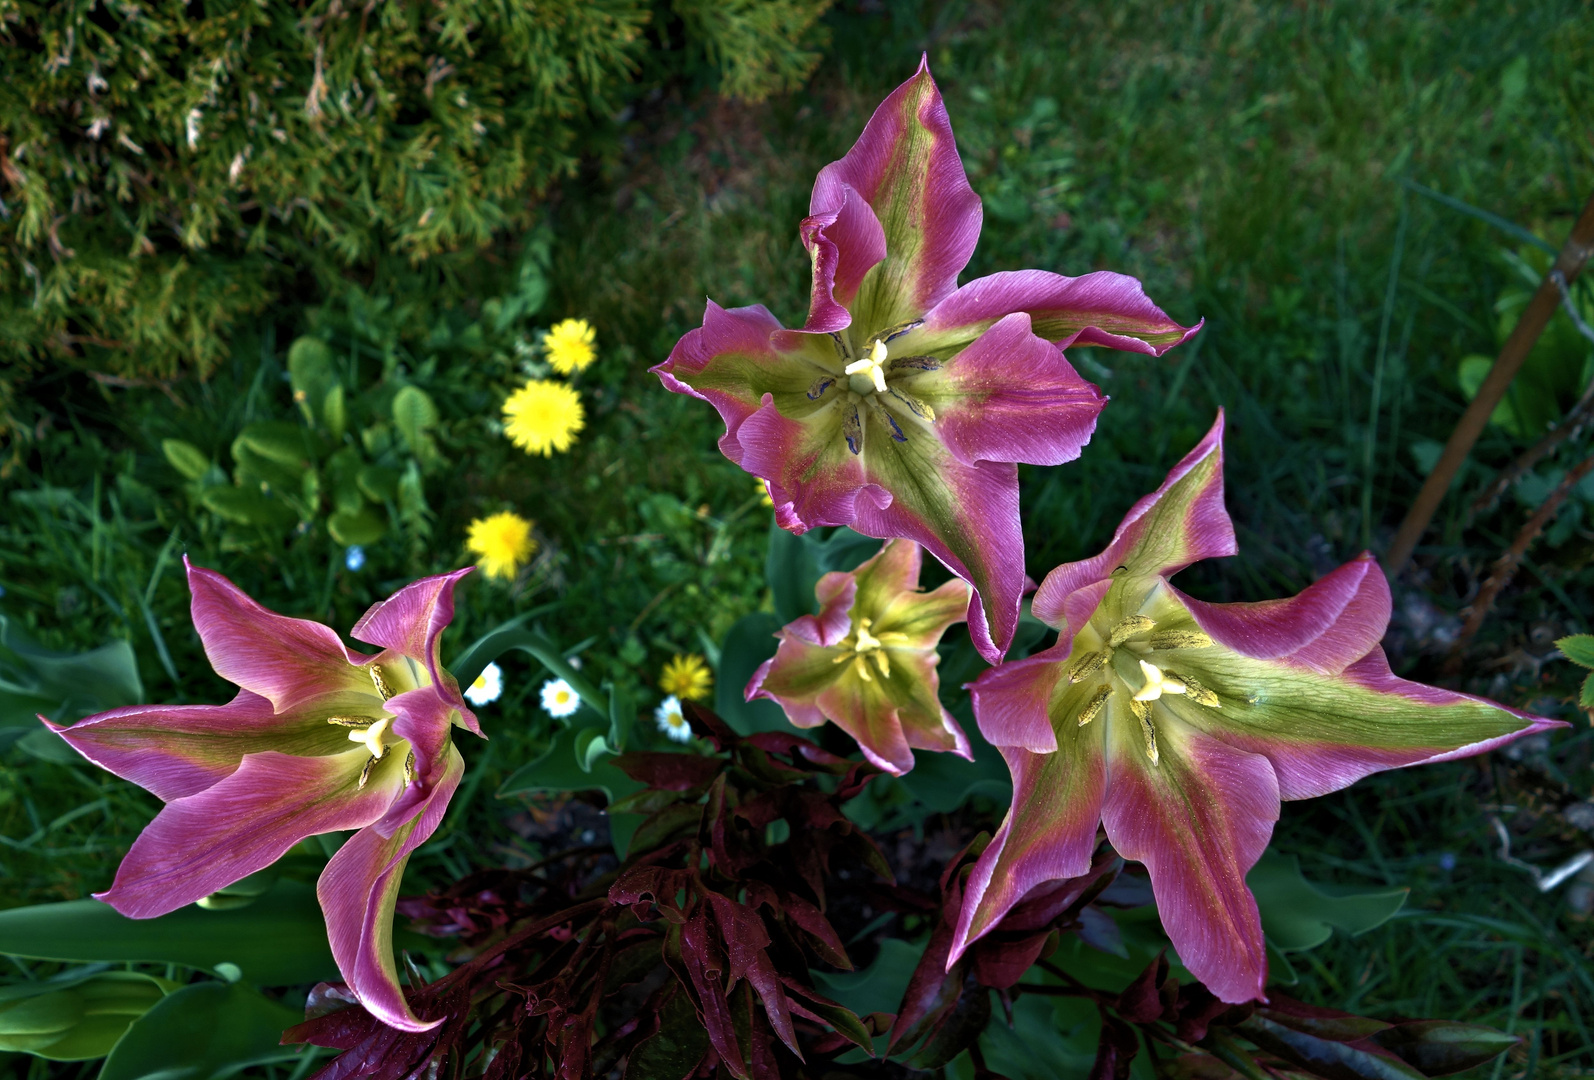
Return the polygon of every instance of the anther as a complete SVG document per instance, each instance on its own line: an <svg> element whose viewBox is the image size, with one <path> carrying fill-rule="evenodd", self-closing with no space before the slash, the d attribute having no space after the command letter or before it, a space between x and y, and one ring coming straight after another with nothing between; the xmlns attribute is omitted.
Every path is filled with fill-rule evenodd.
<svg viewBox="0 0 1594 1080"><path fill-rule="evenodd" d="M357 786L358 789L363 789L366 785L369 779L370 774L375 763L378 759L374 756L367 759L360 773Z"/></svg>
<svg viewBox="0 0 1594 1080"><path fill-rule="evenodd" d="M1199 704L1212 708L1221 708L1221 701L1216 693L1195 679L1185 674L1170 672L1165 673L1174 677L1185 686L1185 694Z"/></svg>
<svg viewBox="0 0 1594 1080"><path fill-rule="evenodd" d="M1213 645L1213 640L1204 632L1175 630L1155 633L1147 641L1152 650L1167 650L1187 648L1205 648Z"/></svg>
<svg viewBox="0 0 1594 1080"><path fill-rule="evenodd" d="M364 728L375 722L369 717L329 716L327 722L333 725L351 728Z"/></svg>
<svg viewBox="0 0 1594 1080"><path fill-rule="evenodd" d="M1102 668L1110 658L1111 654L1110 650L1103 650L1088 653L1083 656L1072 665L1068 674L1068 682L1072 684L1080 682L1089 677Z"/></svg>
<svg viewBox="0 0 1594 1080"><path fill-rule="evenodd" d="M1137 703L1132 700L1131 705L1141 725L1147 755L1153 765L1157 765L1159 761L1159 755L1154 726L1151 719L1151 707L1149 703Z"/></svg>
<svg viewBox="0 0 1594 1080"><path fill-rule="evenodd" d="M378 666L373 663L368 668L371 679L378 693L385 702L392 697L393 693L383 676Z"/></svg>
<svg viewBox="0 0 1594 1080"><path fill-rule="evenodd" d="M415 776L415 766L416 758L412 748L407 754L403 766L403 774L406 785L414 782Z"/></svg>
<svg viewBox="0 0 1594 1080"><path fill-rule="evenodd" d="M863 447L863 430L860 415L856 404L844 406L844 414L842 430L849 449L854 456L860 454Z"/></svg>
<svg viewBox="0 0 1594 1080"><path fill-rule="evenodd" d="M818 400L838 380L833 376L823 376L815 381L806 392L808 400Z"/></svg>
<svg viewBox="0 0 1594 1080"><path fill-rule="evenodd" d="M1134 615L1126 618L1117 624L1111 632L1108 642L1109 647L1116 647L1133 637L1151 630L1156 625L1153 619L1143 615Z"/></svg>
<svg viewBox="0 0 1594 1080"><path fill-rule="evenodd" d="M1110 685L1102 685L1087 702L1078 714L1077 722L1078 726L1082 727L1090 723L1101 711L1113 691Z"/></svg>

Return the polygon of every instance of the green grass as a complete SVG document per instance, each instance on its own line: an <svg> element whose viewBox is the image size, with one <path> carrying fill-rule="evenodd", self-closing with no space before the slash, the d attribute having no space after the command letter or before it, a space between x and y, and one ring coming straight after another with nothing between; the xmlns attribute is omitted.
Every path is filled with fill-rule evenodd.
<svg viewBox="0 0 1594 1080"><path fill-rule="evenodd" d="M1132 272L1174 317L1208 322L1196 340L1160 359L1078 349L1072 360L1114 398L1079 463L1021 474L1031 575L1098 549L1124 512L1205 430L1219 406L1229 411L1228 500L1242 543L1238 558L1191 569L1181 585L1210 600L1286 595L1366 547L1382 550L1423 476L1413 447L1445 437L1464 405L1454 374L1462 355L1495 351L1494 302L1511 273L1499 254L1516 240L1402 185L1406 178L1523 225L1558 246L1594 182L1594 26L1579 3L1078 4L1025 3L844 6L832 15L833 54L806 92L752 107L681 94L642 104L599 137L584 173L550 200L551 293L534 326L577 315L597 325L602 360L581 379L590 424L568 456L528 459L488 426L516 374L501 341L469 337L474 311L431 312L422 278L372 283L416 307L410 320L331 312L374 382L385 352L427 383L443 410L446 467L428 480L434 533L420 548L385 540L356 575L325 536L231 539L192 513L158 442L175 434L219 451L246 419L289 416L281 347L307 325L304 307L287 307L209 383L174 386L181 408L156 391L102 388L65 374L37 389L55 427L5 483L0 536L0 604L51 646L83 648L115 635L134 642L151 700L217 700L226 690L201 661L175 564L151 579L167 538L278 609L348 627L369 603L409 576L458 565L469 518L507 506L537 519L545 560L529 588L476 583L464 590L456 646L532 605L554 604L541 621L566 645L585 640L592 670L648 692L665 658L715 641L736 618L761 606L764 517L749 480L717 453L718 420L703 403L664 393L647 371L702 314L703 301L765 304L790 324L805 313L807 262L795 235L816 169L845 151L876 102L928 51L986 219L969 276L1015 267ZM1594 981L1587 925L1496 858L1487 807L1504 804L1532 859L1549 866L1587 842L1558 819L1559 803L1591 794L1590 734L1580 718L1545 763L1459 763L1373 778L1340 795L1288 808L1276 841L1315 878L1412 886L1407 913L1381 929L1309 953L1299 996L1377 1015L1454 1016L1511 1029L1529 1040L1490 1076L1567 1075L1593 1067ZM0 884L6 903L40 902L102 887L155 802L88 769L45 764L9 752L0 781L0 834ZM1470 656L1464 687L1570 718L1574 674L1534 663L1560 633L1588 629L1590 538L1575 532L1535 549ZM547 737L531 668L511 658L506 699L484 715L492 748L464 747L483 779L415 870L415 885L502 859L512 810L489 793ZM1467 527L1464 497L1522 447L1491 427L1396 598L1450 614L1529 511L1510 503ZM1396 667L1437 679L1436 658L1398 615ZM71 490L76 503L35 512L14 498L47 484ZM484 295L504 291L514 252L504 247L482 271ZM181 679L165 672L157 633Z"/></svg>

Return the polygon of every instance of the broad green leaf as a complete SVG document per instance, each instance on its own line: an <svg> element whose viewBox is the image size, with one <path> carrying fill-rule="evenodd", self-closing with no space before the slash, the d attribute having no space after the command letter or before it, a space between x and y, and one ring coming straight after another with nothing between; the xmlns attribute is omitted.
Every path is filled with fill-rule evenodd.
<svg viewBox="0 0 1594 1080"><path fill-rule="evenodd" d="M1564 657L1585 668L1594 668L1594 635L1586 634L1579 634L1560 638L1555 644Z"/></svg>
<svg viewBox="0 0 1594 1080"><path fill-rule="evenodd" d="M435 453L429 431L437 425L439 416L435 403L425 391L414 385L408 385L399 390L393 399L392 408L394 424L410 450L418 458L427 459Z"/></svg>
<svg viewBox="0 0 1594 1080"><path fill-rule="evenodd" d="M581 725L561 728L549 747L540 757L515 771L503 784L497 793L500 798L517 795L545 793L560 794L583 790L602 790L610 806L644 788L643 784L630 778L615 766L609 754L599 753L584 771L579 753L602 741L605 720L586 712L576 714ZM611 839L619 856L624 857L632 836L646 815L627 813L611 813L609 817Z"/></svg>
<svg viewBox="0 0 1594 1080"><path fill-rule="evenodd" d="M397 498L401 474L398 470L376 465L369 465L360 469L356 479L359 490L373 502L380 504Z"/></svg>
<svg viewBox="0 0 1594 1080"><path fill-rule="evenodd" d="M234 440L233 449L234 457L242 449L299 473L318 457L314 439L310 431L298 424L285 421L259 421L247 425Z"/></svg>
<svg viewBox="0 0 1594 1080"><path fill-rule="evenodd" d="M1579 700L1580 705L1585 708L1594 709L1594 674L1590 674L1583 682Z"/></svg>
<svg viewBox="0 0 1594 1080"><path fill-rule="evenodd" d="M315 407L327 400L327 396L337 382L332 352L326 343L314 337L300 337L293 342L289 349L288 362L289 376L295 399L307 420L314 424L325 417L316 415Z"/></svg>
<svg viewBox="0 0 1594 1080"><path fill-rule="evenodd" d="M333 453L325 464L333 510L356 515L365 505L367 497L360 482L360 474L366 467L358 449L348 445Z"/></svg>
<svg viewBox="0 0 1594 1080"><path fill-rule="evenodd" d="M98 1080L225 1080L247 1066L295 1060L308 1050L303 1046L280 1046L281 1032L304 1019L300 1012L268 999L241 983L208 982L191 985L172 993L136 1021L109 1055Z"/></svg>
<svg viewBox="0 0 1594 1080"><path fill-rule="evenodd" d="M4 614L0 614L0 731L29 732L42 730L36 717L40 712L59 722L70 722L92 713L139 702L144 695L133 650L126 641L115 641L83 654L58 653L35 646Z"/></svg>
<svg viewBox="0 0 1594 1080"><path fill-rule="evenodd" d="M209 510L225 520L240 524L273 529L285 529L295 525L299 516L290 506L261 492L237 487L214 487L201 492L199 501Z"/></svg>
<svg viewBox="0 0 1594 1080"><path fill-rule="evenodd" d="M771 520L766 560L766 581L771 591L777 625L784 625L804 615L817 613L815 587L820 575L813 544L804 537L792 535Z"/></svg>
<svg viewBox="0 0 1594 1080"><path fill-rule="evenodd" d="M188 442L173 438L162 439L161 445L163 453L170 465L189 480L198 480L210 469L211 461L199 448Z"/></svg>
<svg viewBox="0 0 1594 1080"><path fill-rule="evenodd" d="M338 976L327 940L325 924L312 886L294 881L281 881L253 904L239 910L211 911L192 905L153 919L135 920L121 915L108 905L89 899L0 911L0 952L26 958L79 962L138 962L171 963L213 971L222 963L235 964L251 983L276 986L309 983Z"/></svg>
<svg viewBox="0 0 1594 1080"><path fill-rule="evenodd" d="M373 544L380 540L386 531L385 515L367 504L354 513L340 510L329 517L327 523L329 533L336 542L344 546Z"/></svg>
<svg viewBox="0 0 1594 1080"><path fill-rule="evenodd" d="M970 761L950 753L915 751L915 767L898 780L923 807L932 813L951 813L977 794L992 799L1000 806L1005 806L1012 799L1012 783L1010 773L999 751L985 740L969 717L959 716L959 723L969 740L974 759Z"/></svg>
<svg viewBox="0 0 1594 1080"><path fill-rule="evenodd" d="M1076 998L1051 998L1027 994L1013 1004L1011 1027L1003 1021L989 1024L980 1037L980 1047L988 1068L1012 1080L1051 1080L1058 1077L1087 1077L1095 1060L1101 1024L1099 1013L1092 1002ZM1142 1068L1151 1060L1144 1054L1136 1055L1133 1076L1142 1077L1151 1070Z"/></svg>
<svg viewBox="0 0 1594 1080"><path fill-rule="evenodd" d="M56 1061L89 1060L107 1055L131 1024L168 994L178 988L178 984L138 972L90 970L75 971L44 981L13 985L0 990L0 1051L17 1051Z"/></svg>
<svg viewBox="0 0 1594 1080"><path fill-rule="evenodd" d="M900 1006L905 992L927 944L928 938L915 944L895 937L885 937L880 944L880 950L873 962L862 971L844 972L809 971L815 988L838 1003L860 1016L879 1011L893 1012Z"/></svg>
<svg viewBox="0 0 1594 1080"><path fill-rule="evenodd" d="M339 384L335 384L326 392L322 407L322 420L334 445L342 442L347 426L347 412L344 388Z"/></svg>
<svg viewBox="0 0 1594 1080"><path fill-rule="evenodd" d="M1308 950L1327 941L1335 928L1354 936L1382 924L1401 909L1410 890L1404 888L1361 891L1353 887L1320 886L1307 881L1300 873L1297 858L1266 852L1247 876L1247 882L1256 898L1265 935L1282 952Z"/></svg>
<svg viewBox="0 0 1594 1080"><path fill-rule="evenodd" d="M766 700L744 701L745 687L760 664L774 655L778 642L775 635L782 625L777 615L766 612L755 612L739 620L730 628L721 644L720 658L715 687L715 711L731 728L744 736L767 731L795 731L776 702Z"/></svg>

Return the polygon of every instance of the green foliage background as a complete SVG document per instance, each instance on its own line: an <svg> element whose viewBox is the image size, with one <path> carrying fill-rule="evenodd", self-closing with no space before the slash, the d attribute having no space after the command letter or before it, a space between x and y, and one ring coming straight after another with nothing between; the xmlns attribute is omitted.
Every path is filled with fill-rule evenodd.
<svg viewBox="0 0 1594 1080"><path fill-rule="evenodd" d="M1407 186L1408 180L1499 215L1558 246L1594 184L1594 23L1575 1L1269 4L840 3L673 0L504 6L482 3L352 5L180 5L0 4L0 63L32 75L0 81L0 266L1 610L44 645L78 650L123 637L136 652L148 700L221 700L229 689L208 671L189 626L177 554L224 571L270 607L348 628L367 605L410 577L460 565L467 522L506 507L536 519L540 557L512 586L475 581L464 589L453 648L521 613L650 708L659 666L677 651L709 654L738 617L771 606L762 588L767 517L749 480L714 449L720 425L702 403L663 393L646 370L701 318L705 295L727 306L762 302L791 324L807 307L807 261L795 235L816 169L844 152L874 106L928 52L986 220L969 276L1022 266L1135 273L1174 318L1209 320L1197 339L1161 359L1079 350L1070 359L1114 398L1078 464L1022 473L1030 574L1099 549L1126 508L1227 408L1229 505L1240 533L1240 557L1192 569L1180 584L1210 600L1260 599L1292 592L1365 547L1381 550L1466 401L1457 363L1498 347L1499 302L1521 286L1519 240ZM1287 811L1277 840L1314 878L1414 888L1407 914L1359 939L1337 938L1299 960L1304 998L1381 1015L1454 1015L1528 1035L1496 1077L1586 1070L1594 1003L1587 924L1560 891L1542 895L1498 856L1487 815L1506 814L1521 855L1546 866L1590 843L1556 811L1594 792L1590 731L1574 708L1578 674L1552 659L1555 638L1591 629L1594 489L1573 499L1491 619L1458 685L1577 722L1547 750L1386 775ZM218 519L160 448L185 439L231 484L233 439L255 421L301 422L285 373L290 343L307 335L326 343L351 394L352 437L390 424L393 397L413 385L437 403L436 456L421 472L422 501L350 570L320 511L278 530ZM13 749L0 758L0 888L8 905L74 898L103 886L155 801L87 767L42 762ZM1567 464L1545 462L1495 510L1467 521L1470 495L1531 439L1496 425L1486 435L1400 592L1390 645L1398 669L1436 680L1443 635L1476 579ZM535 699L541 669L515 658L484 745L465 747L475 779L410 872L413 889L539 850L492 790L553 737ZM601 359L578 377L589 425L569 455L530 459L495 427L502 398L538 366L538 330L565 316L594 322Z"/></svg>

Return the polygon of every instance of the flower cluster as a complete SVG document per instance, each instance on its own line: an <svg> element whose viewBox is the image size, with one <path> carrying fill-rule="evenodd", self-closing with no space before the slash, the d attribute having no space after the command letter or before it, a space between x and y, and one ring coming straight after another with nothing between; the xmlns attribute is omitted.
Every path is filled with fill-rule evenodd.
<svg viewBox="0 0 1594 1080"><path fill-rule="evenodd" d="M849 154L820 171L801 233L814 273L808 322L787 330L762 306L727 310L715 305L656 370L666 388L710 402L726 422L721 451L768 486L779 524L794 532L837 524L890 541L856 572L826 574L817 587L819 610L784 627L776 654L754 674L745 694L776 700L796 727L834 723L853 736L867 760L898 775L913 767L915 749L969 753L965 736L939 703L935 644L965 610L971 638L993 667L969 687L980 732L1005 756L1016 790L1005 822L973 868L947 948L948 968L1028 896L1090 870L1101 828L1117 853L1147 865L1165 927L1184 963L1224 1002L1260 998L1267 970L1259 916L1244 878L1269 842L1281 801L1327 794L1375 771L1481 752L1557 722L1395 677L1379 647L1391 610L1387 583L1366 554L1287 601L1214 606L1182 594L1167 579L1195 560L1234 553L1234 533L1222 502L1222 421L1127 518L1103 554L1053 569L1034 598L1033 614L1060 632L1054 647L1005 664L1027 582L1018 513L1016 463L1055 465L1078 456L1106 399L1075 373L1061 349L1092 344L1158 355L1194 334L1153 306L1133 279L1105 271L1074 279L1028 269L956 284L980 230L980 202L968 185L939 93L925 65L878 108ZM921 544L961 579L925 595L916 591Z"/></svg>
<svg viewBox="0 0 1594 1080"><path fill-rule="evenodd" d="M585 412L579 393L569 384L547 379L532 379L508 397L503 407L505 433L515 445L530 454L550 455L568 451L585 425ZM549 328L543 340L543 348L550 367L559 374L569 376L584 370L596 360L595 330L586 320L566 319Z"/></svg>

